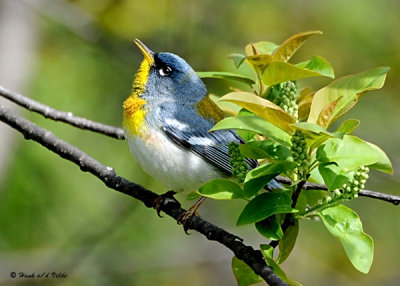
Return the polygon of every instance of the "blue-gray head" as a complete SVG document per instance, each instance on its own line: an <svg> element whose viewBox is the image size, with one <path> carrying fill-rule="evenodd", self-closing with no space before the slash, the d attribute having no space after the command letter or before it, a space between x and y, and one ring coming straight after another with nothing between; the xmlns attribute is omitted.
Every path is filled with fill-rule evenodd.
<svg viewBox="0 0 400 286"><path fill-rule="evenodd" d="M203 83L188 63L180 57L171 53L154 53L140 41L136 39L135 43L138 47L144 56L144 60L136 76L134 83L134 93L136 88L141 90L137 90L138 95L146 100L156 100L160 102L171 101L175 101L184 104L193 104L199 102L205 97L207 92Z"/></svg>

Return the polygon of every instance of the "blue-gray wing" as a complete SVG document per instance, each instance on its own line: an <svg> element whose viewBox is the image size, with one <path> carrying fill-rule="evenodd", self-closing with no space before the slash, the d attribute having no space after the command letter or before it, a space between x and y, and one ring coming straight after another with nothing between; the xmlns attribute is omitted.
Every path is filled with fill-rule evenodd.
<svg viewBox="0 0 400 286"><path fill-rule="evenodd" d="M162 128L166 135L178 145L196 154L209 162L225 173L232 174L232 168L230 164L230 157L228 151L228 145L230 142L245 143L234 130L220 130L212 132L209 132L213 125L213 124L193 113L188 111L162 118ZM245 160L251 170L257 166L257 161L252 159L247 159Z"/></svg>

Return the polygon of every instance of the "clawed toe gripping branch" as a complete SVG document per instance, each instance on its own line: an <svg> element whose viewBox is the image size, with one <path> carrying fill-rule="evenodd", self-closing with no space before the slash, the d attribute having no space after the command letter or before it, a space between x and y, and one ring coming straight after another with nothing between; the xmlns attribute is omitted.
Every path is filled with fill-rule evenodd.
<svg viewBox="0 0 400 286"><path fill-rule="evenodd" d="M157 205L158 194L147 189L116 174L113 168L105 166L98 161L76 147L62 140L49 131L40 127L4 106L0 105L0 120L20 132L28 140L34 140L49 150L74 163L83 171L91 173L102 181L110 188L142 201L146 207L153 208L156 204L157 210L161 210L177 221L186 211L180 207L180 203L174 200L165 200L162 204ZM204 235L207 239L217 241L232 251L235 255L249 266L270 285L287 285L272 270L266 263L261 252L244 244L242 239L207 221L197 216L192 216L185 222L185 227L196 231ZM5 98L29 110L39 113L48 118L64 122L80 128L89 130L119 139L124 139L123 132L120 128L106 125L75 116L71 113L57 110L0 86L0 96ZM367 190L363 190L358 194L368 197L383 200L397 205L400 201L400 197ZM327 189L325 185L301 182L302 186L298 185L298 191L314 189L323 190ZM284 184L292 184L291 180L284 177L276 177L277 181Z"/></svg>

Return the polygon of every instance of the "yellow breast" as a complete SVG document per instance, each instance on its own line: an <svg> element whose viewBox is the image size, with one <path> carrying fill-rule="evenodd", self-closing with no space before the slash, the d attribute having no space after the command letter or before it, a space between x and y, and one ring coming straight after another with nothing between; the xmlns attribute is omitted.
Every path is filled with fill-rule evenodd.
<svg viewBox="0 0 400 286"><path fill-rule="evenodd" d="M128 130L131 135L140 135L144 130L143 123L146 115L146 111L143 106L146 104L146 100L145 100L139 96L144 92L146 83L148 78L150 67L148 61L144 60L135 76L133 83L133 88L130 96L125 100L123 104L124 114L123 126L125 130Z"/></svg>
<svg viewBox="0 0 400 286"><path fill-rule="evenodd" d="M127 129L131 135L140 135L144 128L143 123L146 113L147 112L143 109L143 105L147 102L143 99L138 97L131 96L123 102L124 114L124 119L123 123L124 129Z"/></svg>

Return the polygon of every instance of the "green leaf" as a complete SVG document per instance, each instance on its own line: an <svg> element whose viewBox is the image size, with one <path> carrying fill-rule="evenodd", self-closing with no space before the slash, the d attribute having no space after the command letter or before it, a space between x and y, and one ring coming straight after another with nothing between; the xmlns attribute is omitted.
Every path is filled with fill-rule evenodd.
<svg viewBox="0 0 400 286"><path fill-rule="evenodd" d="M246 45L245 50L245 52L247 56L251 56L257 54L263 55L268 54L266 55L271 55L273 52L278 46L277 44L271 42L265 41L261 41L259 42L253 43Z"/></svg>
<svg viewBox="0 0 400 286"><path fill-rule="evenodd" d="M327 163L329 164L321 164L318 168L318 169L324 180L325 184L328 188L328 189L332 191L333 190L342 188L342 186L348 182L350 178L350 174L348 173L343 172L337 165Z"/></svg>
<svg viewBox="0 0 400 286"><path fill-rule="evenodd" d="M312 100L315 93L311 88L306 88L301 91L299 96L297 100L298 110L298 119L299 121L303 121L307 119L309 114L310 109Z"/></svg>
<svg viewBox="0 0 400 286"><path fill-rule="evenodd" d="M262 165L248 172L245 179L244 184L244 191L249 198L269 183L273 178L282 173L294 169L297 165L296 163L287 161L277 161L279 162Z"/></svg>
<svg viewBox="0 0 400 286"><path fill-rule="evenodd" d="M234 116L238 115L238 114L242 108L239 106L233 103L226 101L221 101L220 98L222 98L213 94L209 94L209 96L225 114L230 114L228 115Z"/></svg>
<svg viewBox="0 0 400 286"><path fill-rule="evenodd" d="M351 133L359 126L360 122L359 120L353 119L349 119L345 121L336 129L335 133L349 134Z"/></svg>
<svg viewBox="0 0 400 286"><path fill-rule="evenodd" d="M198 192L194 191L192 192L191 192L186 196L186 200L192 201L190 200L195 200L201 197L201 196Z"/></svg>
<svg viewBox="0 0 400 286"><path fill-rule="evenodd" d="M279 254L277 259L277 263L280 264L284 262L288 257L292 251L295 245L299 230L299 224L297 219L294 219L294 221L286 230L283 237L279 242Z"/></svg>
<svg viewBox="0 0 400 286"><path fill-rule="evenodd" d="M289 213L297 211L290 206L292 202L290 197L287 193L281 192L270 192L266 193L263 193L253 199L247 204L242 212L239 217L237 222L237 226L239 226L254 223L262 220L274 214L281 213Z"/></svg>
<svg viewBox="0 0 400 286"><path fill-rule="evenodd" d="M305 137L308 146L312 149L316 148L330 138L334 137L338 137L342 134L335 134L328 131L319 125L311 123L305 122L300 122L292 125L298 130L301 130Z"/></svg>
<svg viewBox="0 0 400 286"><path fill-rule="evenodd" d="M381 88L383 85L389 68L385 67L379 67L360 73L340 78L335 80L328 85L316 92L313 99L308 120L308 122L317 123L321 113L327 106L336 100L338 100L334 110L326 120L323 127L328 127L333 122L350 109L357 101L359 95L367 91Z"/></svg>
<svg viewBox="0 0 400 286"><path fill-rule="evenodd" d="M391 174L393 174L393 169L392 164L390 160L387 156L385 152L376 145L371 143L367 142L371 148L373 148L376 153L379 154L380 159L379 160L379 161L369 166L371 168L379 171L384 172Z"/></svg>
<svg viewBox="0 0 400 286"><path fill-rule="evenodd" d="M245 55L237 53L233 53L229 55L228 54L228 58L232 59L236 68L239 68L244 61L246 57Z"/></svg>
<svg viewBox="0 0 400 286"><path fill-rule="evenodd" d="M351 135L345 135L342 140L334 138L331 138L318 148L316 156L317 160L323 163L334 162L345 172L351 171L361 166L369 166L383 172L391 173L393 171L391 163L386 154L378 146Z"/></svg>
<svg viewBox="0 0 400 286"><path fill-rule="evenodd" d="M220 100L227 101L234 103L250 111L285 131L285 132L292 133L293 131L291 124L296 122L296 119L291 116L278 106L270 101L262 98L254 94L247 92L233 92L227 94L223 96Z"/></svg>
<svg viewBox="0 0 400 286"><path fill-rule="evenodd" d="M273 55L275 61L283 61L285 62L288 61L301 46L311 37L315 35L322 34L322 32L320 31L307 31L309 32L304 32L296 34L292 36L283 42L275 51Z"/></svg>
<svg viewBox="0 0 400 286"><path fill-rule="evenodd" d="M246 59L247 62L257 70L261 70L260 71L264 70L265 67L273 61L273 59L271 55L255 55L251 56L248 56Z"/></svg>
<svg viewBox="0 0 400 286"><path fill-rule="evenodd" d="M239 147L241 155L246 158L254 159L258 159L269 158L271 157L269 153L264 148L263 149L261 144L257 144L258 142L262 143L263 142L268 142L265 144L274 145L274 142L270 140L265 140L263 141L254 141L248 142L245 144L240 144Z"/></svg>
<svg viewBox="0 0 400 286"><path fill-rule="evenodd" d="M317 168L313 168L315 169L311 170L309 179L308 181L320 184L324 184L324 181L322 177Z"/></svg>
<svg viewBox="0 0 400 286"><path fill-rule="evenodd" d="M207 197L219 200L227 200L241 198L245 198L245 194L238 184L234 182L227 179L217 178L202 185L199 189L199 193L204 196Z"/></svg>
<svg viewBox="0 0 400 286"><path fill-rule="evenodd" d="M320 190L309 190L301 192L303 193L300 194L303 195L306 197L308 205L312 207L313 206L317 205L319 202L319 200L322 200L326 195L326 191ZM301 216L301 213L300 214Z"/></svg>
<svg viewBox="0 0 400 286"><path fill-rule="evenodd" d="M254 273L254 271L244 262L240 260L236 257L234 256L232 259L232 267L233 273L237 281L238 285L239 286L246 286L258 283L264 281L261 277Z"/></svg>
<svg viewBox="0 0 400 286"><path fill-rule="evenodd" d="M237 81L244 83L250 86L251 87L255 82L254 80L250 78L243 75L230 72L212 71L208 71L210 72L197 72L197 75L201 78L217 78L230 80Z"/></svg>
<svg viewBox="0 0 400 286"><path fill-rule="evenodd" d="M214 125L214 127L209 131L214 131L224 129L228 129L245 130L257 133L266 136L271 139L282 144L289 146L290 144L290 136L285 132L279 128L258 116L243 116L229 117L225 118Z"/></svg>
<svg viewBox="0 0 400 286"><path fill-rule="evenodd" d="M271 158L277 160L285 160L291 156L291 151L286 147L271 140L264 140L262 141L256 141L248 142L245 144L239 144L239 148L243 157L255 159Z"/></svg>
<svg viewBox="0 0 400 286"><path fill-rule="evenodd" d="M295 208L300 213L304 212L308 206L307 198L303 193L305 192L301 192L297 200ZM297 216L297 213L296 214Z"/></svg>
<svg viewBox="0 0 400 286"><path fill-rule="evenodd" d="M319 215L329 232L341 242L348 257L355 268L363 273L368 273L372 263L374 247L372 238L363 232L362 224L357 214L349 208L343 205L340 205L325 209L319 213Z"/></svg>
<svg viewBox="0 0 400 286"><path fill-rule="evenodd" d="M271 215L273 216L268 217L265 219L256 223L255 225L258 232L262 235L268 239L273 240L278 240L282 238L283 234L280 224L279 224L275 215Z"/></svg>
<svg viewBox="0 0 400 286"><path fill-rule="evenodd" d="M319 56L314 56L311 60L302 62L295 65L298 67L303 68L317 72L322 75L326 76L327 77L334 78L334 71L332 67L329 62L325 59Z"/></svg>
<svg viewBox="0 0 400 286"><path fill-rule="evenodd" d="M252 141L254 138L258 133L246 130L240 129L235 129L238 134L241 138L245 140L245 142ZM241 108L237 115L238 116L255 116L253 113L243 108ZM226 103L228 103L227 101ZM232 102L231 104L233 104Z"/></svg>
<svg viewBox="0 0 400 286"><path fill-rule="evenodd" d="M256 133L249 131L240 129L236 129L236 131L241 138L246 142L252 141L256 135Z"/></svg>
<svg viewBox="0 0 400 286"><path fill-rule="evenodd" d="M332 136L330 137L334 137L334 134L331 133L326 130L326 129L319 125L307 122L300 122L292 125L296 127L296 129L297 129L301 130L303 133L326 134Z"/></svg>
<svg viewBox="0 0 400 286"><path fill-rule="evenodd" d="M325 127L329 126L329 122L332 117L333 113L334 113L337 106L342 98L343 97L338 97L337 99L331 102L326 106L324 107L320 113L318 118L317 123L318 124ZM352 106L354 106L356 102L357 101L353 101L351 105Z"/></svg>
<svg viewBox="0 0 400 286"><path fill-rule="evenodd" d="M292 64L284 62L271 62L265 69L262 75L262 81L268 86L276 85L276 84L288 81L292 81L304 78L312 77L327 76L319 72L320 71L315 71L304 68L302 68Z"/></svg>
<svg viewBox="0 0 400 286"><path fill-rule="evenodd" d="M301 286L302 284L296 281L289 279L286 274L276 262L274 261L273 256L274 248L271 246L266 244L262 244L261 246L260 244L260 249L265 259L267 264L271 267L275 274L276 274L284 281L290 285L295 286Z"/></svg>

